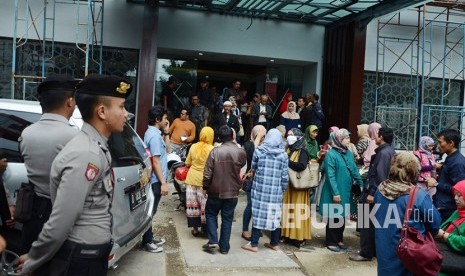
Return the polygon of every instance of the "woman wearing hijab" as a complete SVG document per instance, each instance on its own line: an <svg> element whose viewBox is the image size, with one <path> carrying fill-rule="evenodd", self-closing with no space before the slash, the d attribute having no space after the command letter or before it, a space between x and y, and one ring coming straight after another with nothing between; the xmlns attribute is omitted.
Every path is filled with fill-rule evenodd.
<svg viewBox="0 0 465 276"><path fill-rule="evenodd" d="M401 226L403 222L409 196L410 189L415 188L415 183L419 173L419 161L412 153L402 152L395 155L392 159L388 179L381 183L375 195L375 204L379 207L375 214L376 221L381 225L375 228L375 233L376 255L378 263L378 275L382 276L407 275L412 275L403 265L397 255L396 250L400 237ZM441 220L440 216L436 208L434 207L430 198L424 191L420 189L414 203L412 214L418 214L412 216L408 225L418 230L421 234L425 235L426 227L434 236L438 233Z"/></svg>
<svg viewBox="0 0 465 276"><path fill-rule="evenodd" d="M375 154L375 150L378 146L376 144L375 140L378 136L379 128L380 130L381 126L379 123L373 122L375 123L371 123L368 127L368 134L370 138L371 139L367 148L363 154L362 155L364 166L369 167L369 166L371 162L371 157Z"/></svg>
<svg viewBox="0 0 465 276"><path fill-rule="evenodd" d="M321 195L325 181L326 175L325 176L324 160L326 153L331 149L333 142L333 134L340 129L336 126L333 126L329 128L329 137L328 139L321 148L318 154L318 161L320 164L320 169L321 173L320 184L317 188L315 197L316 209L318 210L320 205Z"/></svg>
<svg viewBox="0 0 465 276"><path fill-rule="evenodd" d="M283 194L287 187L289 179L288 172L288 158L285 152L280 132L276 129L271 129L266 135L262 145L256 148L253 157L251 167L254 175L251 193L252 211L252 239L250 243L242 246L243 249L254 252L258 252L258 242L261 234L261 230L266 230L271 231L270 243L264 243L265 247L275 250L279 250L279 239L281 231L280 225L283 201Z"/></svg>
<svg viewBox="0 0 465 276"><path fill-rule="evenodd" d="M310 160L317 160L318 158L319 147L316 138L318 135L318 127L315 125L311 125L306 129L305 136L305 137L307 145L307 151L309 155Z"/></svg>
<svg viewBox="0 0 465 276"><path fill-rule="evenodd" d="M457 210L442 224L438 234L438 238L442 238L445 244L446 243L449 250L451 249L453 252L464 255L465 251L465 180L462 180L452 187L452 191L457 208ZM443 254L444 257L443 264L440 275L452 275L451 271L448 270L446 266L449 262L449 260L445 258L449 258L453 255L447 254ZM459 271L455 271L455 275L465 275L465 271L461 270ZM440 248L443 247L439 244Z"/></svg>
<svg viewBox="0 0 465 276"><path fill-rule="evenodd" d="M214 132L212 128L208 127L203 127L199 135L199 141L191 146L185 164L190 167L185 181L186 185L186 212L188 223L188 227L192 227L192 235L196 236L200 235L199 226L204 230L202 232L206 233L205 228L205 212L206 196L204 196L202 187L203 175L206 162L210 152L213 148Z"/></svg>
<svg viewBox="0 0 465 276"><path fill-rule="evenodd" d="M367 149L371 139L370 140L370 136L368 134L368 129L369 125L367 124L359 124L361 125L357 125L357 132L359 140L358 141L356 145L357 152L360 157L366 150Z"/></svg>
<svg viewBox="0 0 465 276"><path fill-rule="evenodd" d="M336 126L333 126L329 128L329 136L328 140L324 143L320 152L319 162L322 163L323 163L325 155L331 148L333 144L333 133L339 130L340 129Z"/></svg>
<svg viewBox="0 0 465 276"><path fill-rule="evenodd" d="M327 218L328 222L326 226L326 244L328 249L335 252L348 249L343 242L343 234L345 226L346 209L350 202L351 190L354 180L362 187L364 186L363 182L360 176L352 153L347 149L350 142L350 133L345 129L340 129L332 133L332 147L325 156L324 164L326 175L325 182L322 189L319 211L323 218ZM335 211L335 207L337 208L342 207L342 212Z"/></svg>
<svg viewBox="0 0 465 276"><path fill-rule="evenodd" d="M266 128L262 125L256 125L251 132L251 139L244 143L244 148L246 152L247 158L247 167L246 172L249 173L251 168L252 158L255 150L263 141L265 137L266 133ZM251 234L249 231L249 227L250 221L252 217L251 191L247 191L247 204L244 210L243 217L243 227L242 238L248 241L251 241Z"/></svg>
<svg viewBox="0 0 465 276"><path fill-rule="evenodd" d="M280 121L280 125L284 125L286 129L286 132L293 128L300 128L300 117L298 113L296 111L296 103L292 101L290 101L287 106L287 111L281 114Z"/></svg>
<svg viewBox="0 0 465 276"><path fill-rule="evenodd" d="M281 235L285 241L299 248L305 241L311 239L311 225L309 213L310 213L310 195L308 189L302 190L296 189L289 184L285 193L283 202L284 206L290 208L284 208L282 224L282 233ZM300 129L294 128L288 131L287 135L289 163L289 169L299 172L307 169L309 158L306 142ZM302 210L298 208L292 208L296 206L298 207L303 206L308 209L302 213ZM302 216L307 215L307 217Z"/></svg>
<svg viewBox="0 0 465 276"><path fill-rule="evenodd" d="M435 145L434 140L428 136L424 136L420 138L419 148L413 154L419 159L421 168L420 174L417 181L417 185L422 189L426 191L431 198L436 192L436 187L428 187L426 180L431 177L436 178L436 162L432 152Z"/></svg>

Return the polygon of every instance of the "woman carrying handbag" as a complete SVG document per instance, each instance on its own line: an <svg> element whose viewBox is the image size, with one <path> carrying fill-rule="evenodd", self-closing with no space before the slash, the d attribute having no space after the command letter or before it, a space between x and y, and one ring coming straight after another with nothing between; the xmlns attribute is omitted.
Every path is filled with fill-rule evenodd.
<svg viewBox="0 0 465 276"><path fill-rule="evenodd" d="M286 189L283 200L283 208L282 231L281 235L284 241L299 248L304 244L305 240L311 240L310 205L310 195L308 189L297 189L293 187L291 182ZM297 172L301 172L308 169L309 156L307 151L307 147L305 139L301 130L297 128L294 128L288 131L287 141L288 143L289 169ZM302 215L307 215L307 217L302 217ZM305 211L301 210L306 207Z"/></svg>
<svg viewBox="0 0 465 276"><path fill-rule="evenodd" d="M388 179L381 183L375 195L375 204L379 207L375 215L376 220L381 226L375 228L375 233L376 255L378 263L378 275L382 276L409 275L435 275L438 273L414 273L413 268L421 262L427 261L427 265L422 266L425 268L432 262L423 257L418 256L418 260L414 261L406 261L404 253L397 253L404 247L399 245L404 242L401 238L402 225L408 205L411 189L415 189L416 180L420 172L420 165L418 159L411 153L406 152L396 153L392 159ZM404 229L408 235L406 237L412 240L421 236L423 239L428 241L428 232L435 236L438 232L441 219L429 196L423 190L419 189L416 194L411 209L410 218L406 220L410 229ZM419 235L411 235L412 231L417 231ZM434 246L427 246L432 249ZM405 247L407 251L410 248Z"/></svg>

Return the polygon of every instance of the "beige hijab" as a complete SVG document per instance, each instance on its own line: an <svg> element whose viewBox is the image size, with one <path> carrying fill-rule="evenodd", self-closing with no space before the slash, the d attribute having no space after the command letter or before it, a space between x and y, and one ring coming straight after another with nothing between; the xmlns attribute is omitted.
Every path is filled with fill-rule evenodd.
<svg viewBox="0 0 465 276"><path fill-rule="evenodd" d="M290 101L287 106L287 111L282 114L281 116L286 119L300 119L300 117L298 113L297 112L297 106L295 102L294 101ZM289 106L292 105L294 106L294 111L292 112L289 111Z"/></svg>

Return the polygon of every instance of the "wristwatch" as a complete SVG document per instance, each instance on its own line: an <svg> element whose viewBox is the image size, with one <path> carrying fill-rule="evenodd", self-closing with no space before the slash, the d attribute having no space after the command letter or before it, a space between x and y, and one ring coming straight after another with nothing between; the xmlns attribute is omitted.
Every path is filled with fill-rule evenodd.
<svg viewBox="0 0 465 276"><path fill-rule="evenodd" d="M168 136L170 134L168 133L163 133L164 136Z"/></svg>

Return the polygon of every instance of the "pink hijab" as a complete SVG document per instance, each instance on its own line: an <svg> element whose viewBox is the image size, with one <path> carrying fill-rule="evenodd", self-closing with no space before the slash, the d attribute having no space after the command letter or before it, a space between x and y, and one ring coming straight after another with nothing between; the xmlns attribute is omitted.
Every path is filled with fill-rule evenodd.
<svg viewBox="0 0 465 276"><path fill-rule="evenodd" d="M371 161L371 157L375 154L375 149L378 147L375 142L375 138L377 138L379 129L382 127L379 123L373 122L375 123L371 123L368 127L368 134L371 140L367 148L363 154L362 155L364 163L365 166L369 166Z"/></svg>

